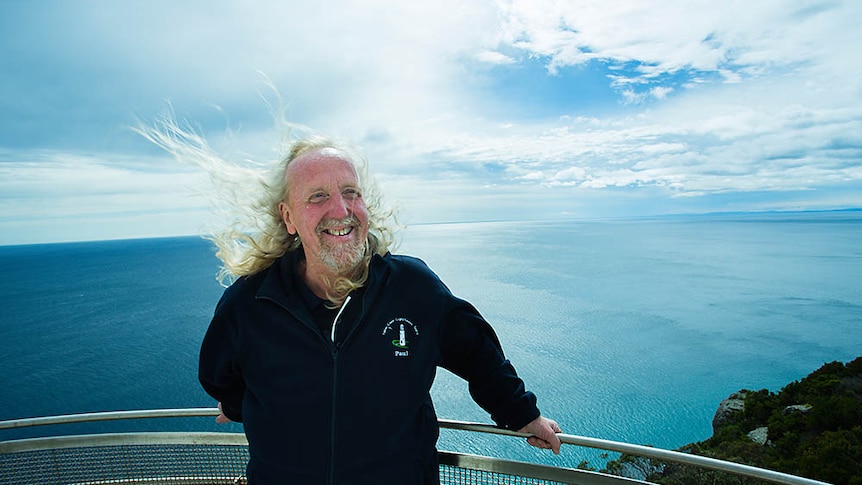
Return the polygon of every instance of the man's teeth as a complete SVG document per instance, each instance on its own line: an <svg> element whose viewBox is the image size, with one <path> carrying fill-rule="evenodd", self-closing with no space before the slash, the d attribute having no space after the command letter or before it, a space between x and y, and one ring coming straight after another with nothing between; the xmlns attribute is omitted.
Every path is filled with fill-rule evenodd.
<svg viewBox="0 0 862 485"><path fill-rule="evenodd" d="M331 235L336 236L344 236L352 232L353 227L345 227L347 228L339 229L329 229L324 232L326 232Z"/></svg>

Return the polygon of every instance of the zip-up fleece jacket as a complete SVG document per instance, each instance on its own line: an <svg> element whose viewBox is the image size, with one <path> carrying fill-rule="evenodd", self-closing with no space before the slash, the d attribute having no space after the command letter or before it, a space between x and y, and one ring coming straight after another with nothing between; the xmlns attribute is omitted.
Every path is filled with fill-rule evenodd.
<svg viewBox="0 0 862 485"><path fill-rule="evenodd" d="M243 423L251 454L247 470L249 484L370 484L439 484L436 443L440 429L429 392L439 365L468 381L470 394L500 427L517 430L539 416L535 395L528 391L503 353L494 331L471 304L454 296L439 278L419 259L388 254L371 258L369 279L363 292L345 303L335 323L334 340L316 325L294 284L293 275L300 256L297 250L280 258L268 269L235 282L223 294L202 344L198 375L203 388L220 403L227 418Z"/></svg>

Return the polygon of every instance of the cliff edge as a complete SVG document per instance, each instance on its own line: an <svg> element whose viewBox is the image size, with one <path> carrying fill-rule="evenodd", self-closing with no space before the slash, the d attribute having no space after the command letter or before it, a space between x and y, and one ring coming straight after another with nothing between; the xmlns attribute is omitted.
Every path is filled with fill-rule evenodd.
<svg viewBox="0 0 862 485"><path fill-rule="evenodd" d="M712 421L714 435L707 440L682 447L680 451L746 464L840 485L862 485L862 356L846 364L839 362L827 363L801 380L792 382L776 393L764 389L756 391L743 389L732 394L720 403ZM699 483L728 484L756 484L761 482L754 480L746 481L710 472L623 455L620 459L608 463L607 472L625 475L627 470L638 469L642 479L670 485Z"/></svg>

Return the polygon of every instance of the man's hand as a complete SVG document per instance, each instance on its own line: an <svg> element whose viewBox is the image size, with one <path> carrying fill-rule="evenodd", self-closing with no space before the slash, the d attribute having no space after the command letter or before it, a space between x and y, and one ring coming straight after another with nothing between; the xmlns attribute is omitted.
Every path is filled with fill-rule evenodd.
<svg viewBox="0 0 862 485"><path fill-rule="evenodd" d="M540 416L518 431L533 435L527 439L528 443L535 447L545 449L551 449L554 454L559 454L561 444L560 440L555 434L563 431L555 421Z"/></svg>
<svg viewBox="0 0 862 485"><path fill-rule="evenodd" d="M218 404L219 415L216 418L216 423L221 424L223 424L231 422L231 420L225 416L225 415L222 409L222 405L220 401Z"/></svg>

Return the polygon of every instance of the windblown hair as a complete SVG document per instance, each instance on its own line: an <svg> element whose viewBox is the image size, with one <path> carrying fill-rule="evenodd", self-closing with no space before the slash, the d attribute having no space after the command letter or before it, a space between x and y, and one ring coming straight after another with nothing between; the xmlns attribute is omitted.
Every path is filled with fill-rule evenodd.
<svg viewBox="0 0 862 485"><path fill-rule="evenodd" d="M225 287L240 277L253 275L266 269L287 252L301 250L303 244L297 235L289 235L278 209L279 202L286 201L290 185L286 168L294 160L308 151L326 148L338 149L354 165L368 213L369 232L364 259L351 274L341 276L329 284L330 292L327 296L332 305L339 306L351 291L364 285L367 279L369 262L374 254L384 255L396 246L395 231L397 226L395 210L385 204L377 183L371 175L366 158L350 144L320 135L309 135L289 143L287 155L268 167L246 161L245 166L227 161L213 150L205 138L190 128L180 126L171 115L165 115L152 126L139 125L135 131L174 156L178 161L200 167L206 172L212 185L211 204L222 222L203 237L213 242L217 248L216 255L222 262L217 278Z"/></svg>

